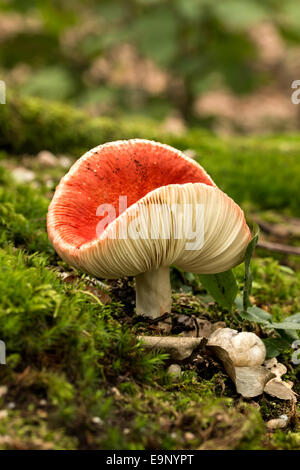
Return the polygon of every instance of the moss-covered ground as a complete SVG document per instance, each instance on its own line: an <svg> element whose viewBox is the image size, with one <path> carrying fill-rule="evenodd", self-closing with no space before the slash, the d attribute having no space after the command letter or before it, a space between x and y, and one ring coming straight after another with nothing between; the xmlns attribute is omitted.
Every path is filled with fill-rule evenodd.
<svg viewBox="0 0 300 470"><path fill-rule="evenodd" d="M42 165L35 156L43 148L68 157L70 163L84 151L103 142L122 138L139 137L158 139L183 150L192 151L218 184L244 208L249 219L253 213L266 220L300 216L300 139L295 136L271 138L234 138L223 140L196 130L178 136L161 134L154 122L114 122L107 119L93 119L66 107L37 100L9 97L7 105L0 107L0 338L7 343L7 365L0 365L0 449L300 449L300 429L296 411L290 402L281 401L266 395L253 399L242 399L219 363L212 357L199 354L182 364L183 375L178 381L172 381L166 372L170 359L163 353L145 351L136 339L137 333L159 333L158 325L148 324L135 317L132 279L100 282L66 265L55 253L47 238L45 218L49 201L60 178L66 171L65 164L50 168ZM273 314L274 320L279 321L300 310L300 281L299 262L297 258L277 255L258 250L252 265L254 282L252 296L257 305ZM197 275L184 274L172 269L172 284L174 289L173 316L180 314L207 319L213 322L222 321L228 326L241 330L254 331L264 339L274 334L253 323L241 321L236 311L228 312L212 301L202 287ZM289 370L284 378L294 382L294 390L300 394L300 369L291 362L292 349L287 348L278 358ZM286 413L290 418L288 428L271 433L267 430L265 422ZM28 183L17 183L11 173L17 166L34 172L34 179ZM243 265L234 269L241 289L243 280ZM297 236L288 242L297 245Z"/></svg>

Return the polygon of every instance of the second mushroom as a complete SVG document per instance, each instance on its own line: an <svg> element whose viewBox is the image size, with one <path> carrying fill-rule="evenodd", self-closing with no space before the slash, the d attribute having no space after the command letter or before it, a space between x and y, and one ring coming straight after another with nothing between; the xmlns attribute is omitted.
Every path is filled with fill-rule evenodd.
<svg viewBox="0 0 300 470"><path fill-rule="evenodd" d="M128 141L111 142L92 149L80 158L63 178L57 188L49 208L47 221L49 237L56 251L67 263L96 277L111 279L134 275L136 283L136 313L153 319L171 311L170 265L175 265L185 271L204 274L220 273L232 268L242 262L246 248L252 236L245 220L244 213L236 203L216 186L204 169L196 162L170 146L141 139L133 139Z"/></svg>

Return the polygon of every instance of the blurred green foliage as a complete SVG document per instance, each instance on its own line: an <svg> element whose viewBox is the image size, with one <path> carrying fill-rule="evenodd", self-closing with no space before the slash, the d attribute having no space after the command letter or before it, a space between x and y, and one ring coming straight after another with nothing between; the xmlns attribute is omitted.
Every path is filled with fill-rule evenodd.
<svg viewBox="0 0 300 470"><path fill-rule="evenodd" d="M88 0L84 2L65 0L42 1L12 0L1 3L0 7L3 17L4 27L0 36L0 61L2 65L0 72L11 84L24 92L45 98L70 100L78 104L98 106L97 111L114 115L121 112L144 113L161 118L174 111L190 121L194 118L194 106L197 96L206 91L225 87L237 94L250 93L260 86L276 80L273 69L255 66L259 52L258 47L251 39L250 31L253 26L264 21L271 22L287 44L298 44L300 40L300 9L298 0L266 0L262 2L258 0L166 0ZM25 70L15 67L26 64ZM154 65L148 71L149 61ZM124 49L124 44L134 49ZM8 25L4 22L7 15Z"/></svg>
<svg viewBox="0 0 300 470"><path fill-rule="evenodd" d="M254 137L245 137L221 139L205 131L194 129L178 136L161 132L156 122L148 119L132 119L90 118L83 112L59 103L49 103L42 99L10 97L0 116L0 147L13 154L36 153L45 148L53 152L71 154L77 158L87 150L108 141L144 137L166 143L184 151L192 151L196 159L208 172L213 178L216 184L237 202L245 207L247 203L259 209L272 209L281 210L298 217L300 213L300 195L299 191L300 169L299 153L300 145L298 136Z"/></svg>

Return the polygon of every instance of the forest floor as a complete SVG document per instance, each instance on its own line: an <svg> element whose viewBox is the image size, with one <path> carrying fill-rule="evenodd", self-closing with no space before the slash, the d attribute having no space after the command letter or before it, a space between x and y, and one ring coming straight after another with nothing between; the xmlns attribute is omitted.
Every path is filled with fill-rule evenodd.
<svg viewBox="0 0 300 470"><path fill-rule="evenodd" d="M166 324L150 323L135 316L133 279L100 282L68 266L54 252L46 234L46 212L56 185L75 159L88 149L106 141L135 137L149 138L168 143L186 152L204 166L217 184L242 206L249 222L258 221L263 229L261 240L296 247L300 246L300 159L300 139L296 136L221 139L203 131L191 130L180 136L162 134L155 122L116 122L103 118L90 118L65 106L36 100L10 97L7 105L1 107L0 127L0 339L6 342L8 364L0 366L0 449L300 449L299 409L293 401L278 399L266 394L250 399L240 397L220 362L205 350L199 350L181 363L182 376L175 380L166 371L173 361L161 351L146 351L137 339L138 334L166 335ZM168 334L196 335L197 320L213 323L222 322L230 328L254 332L264 339L276 337L276 333L255 322L242 320L235 309L230 312L216 304L202 286L198 276L172 268L173 303ZM279 322L300 311L300 258L295 255L276 253L258 248L252 261L253 287L251 300ZM276 358L288 368L284 378L294 383L294 391L300 395L300 367L292 362L292 349L289 345ZM270 431L266 422L282 415L289 417L285 428ZM240 289L243 285L244 268L242 264L234 270Z"/></svg>

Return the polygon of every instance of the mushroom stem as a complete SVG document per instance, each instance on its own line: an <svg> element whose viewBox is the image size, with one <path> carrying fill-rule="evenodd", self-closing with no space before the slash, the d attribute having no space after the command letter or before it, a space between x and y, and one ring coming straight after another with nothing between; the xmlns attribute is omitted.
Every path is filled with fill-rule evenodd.
<svg viewBox="0 0 300 470"><path fill-rule="evenodd" d="M158 269L146 272L136 276L136 314L144 316L154 319L160 317L165 313L169 313L171 310L171 305L172 301L171 296L170 271L168 267L163 266Z"/></svg>

